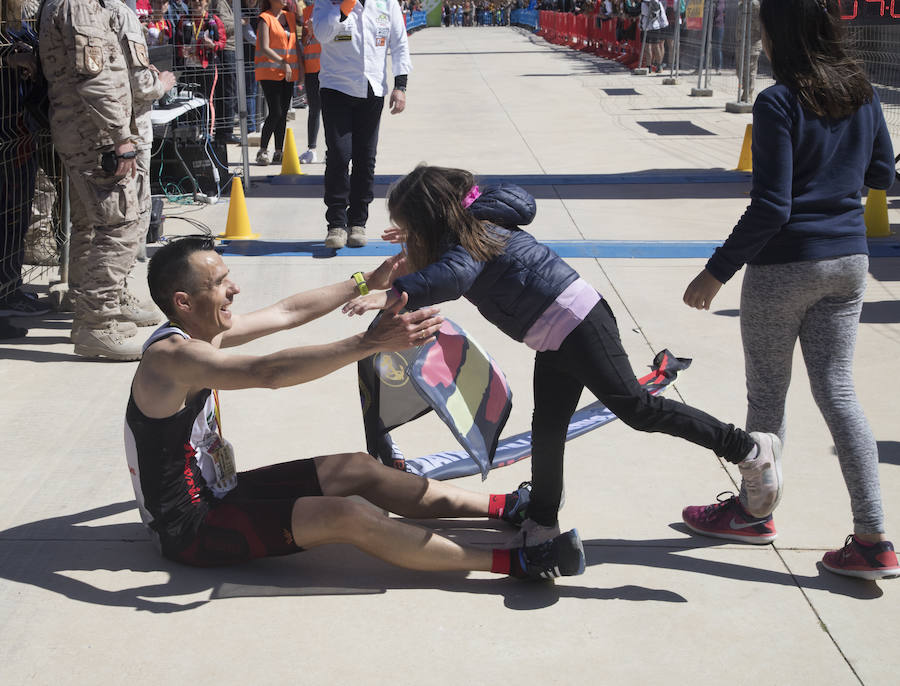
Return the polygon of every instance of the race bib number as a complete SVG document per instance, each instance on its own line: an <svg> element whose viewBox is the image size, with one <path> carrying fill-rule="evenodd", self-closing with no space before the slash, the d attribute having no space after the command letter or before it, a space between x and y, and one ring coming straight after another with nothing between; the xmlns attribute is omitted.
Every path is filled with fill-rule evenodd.
<svg viewBox="0 0 900 686"><path fill-rule="evenodd" d="M213 433L209 435L199 447L201 454L208 457L215 470L216 481L212 486L213 492L227 492L236 486L237 481L233 447L228 441L223 439L217 434Z"/></svg>

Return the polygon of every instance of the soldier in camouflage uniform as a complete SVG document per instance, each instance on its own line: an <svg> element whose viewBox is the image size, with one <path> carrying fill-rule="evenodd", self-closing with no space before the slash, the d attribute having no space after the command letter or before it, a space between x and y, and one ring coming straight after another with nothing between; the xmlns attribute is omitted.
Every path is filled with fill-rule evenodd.
<svg viewBox="0 0 900 686"><path fill-rule="evenodd" d="M149 230L151 205L150 176L150 160L153 137L151 114L152 104L175 86L175 76L170 72L159 72L151 65L143 27L134 11L119 0L107 0L107 5L112 14L114 26L129 70L133 112L139 135L137 145L137 174L136 178L139 209L139 235L141 242ZM161 319L155 307L145 306L125 287L120 303L124 314L138 326L150 326L160 323ZM133 259L128 273L135 264Z"/></svg>
<svg viewBox="0 0 900 686"><path fill-rule="evenodd" d="M142 344L131 321L122 326L118 320L123 317L120 301L128 272L133 263L139 243L140 223L135 141L139 140L127 66L111 16L103 0L47 0L40 18L40 54L42 67L48 82L51 107L51 130L54 143L69 175L72 226L69 282L75 310L72 334L76 354L123 360L140 359Z"/></svg>

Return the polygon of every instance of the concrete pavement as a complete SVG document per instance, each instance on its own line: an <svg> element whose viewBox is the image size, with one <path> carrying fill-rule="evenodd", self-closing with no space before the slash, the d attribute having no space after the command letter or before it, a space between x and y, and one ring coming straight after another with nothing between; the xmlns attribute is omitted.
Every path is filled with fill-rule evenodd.
<svg viewBox="0 0 900 686"><path fill-rule="evenodd" d="M0 344L1 413L6 447L0 492L0 683L93 684L190 682L202 684L473 684L514 682L557 684L896 684L900 661L890 639L900 630L900 580L865 582L833 576L816 563L851 531L849 504L830 438L812 400L799 352L789 399L784 498L774 518L781 537L770 546L733 545L688 534L679 519L683 505L711 503L719 491L734 490L737 472L697 446L667 436L638 433L616 421L567 445L567 500L560 525L580 528L589 562L585 575L548 584L527 584L486 574L422 574L397 569L341 545L223 570L186 569L159 558L139 523L123 454L122 423L134 363L91 362L73 356L66 314L33 321L29 337ZM538 198L538 217L530 229L539 239L597 246L602 241L718 241L724 239L747 204L747 175L716 183L691 182L697 172L723 172L736 166L748 116L724 113L730 93L691 99L690 82L664 87L659 77L634 77L613 64L568 51L512 28L432 29L410 38L413 65L406 113L382 119L377 172L388 177L406 173L419 162L469 168L477 174L551 176L550 183L524 183ZM621 259L601 256L568 259L610 301L635 370L642 372L662 347L695 361L668 393L738 425L744 422L745 399L738 319L739 279L722 288L711 312L692 311L680 302L684 288L706 261L702 258ZM287 254L226 257L241 291L234 309L248 311L292 292L345 278L380 261L376 247L332 254L316 247L325 235L320 186L268 178L276 169L254 167L246 201L252 228L265 241L284 241ZM351 366L319 381L290 389L223 392L223 424L242 468L364 447L355 369ZM900 448L892 364L900 355L900 257L873 258L857 351L857 389L879 442L887 531L900 544ZM464 301L442 307L490 351L506 372L515 395L507 435L530 427L532 353L491 327ZM247 353L332 340L357 332L362 322L335 313L305 327L249 344ZM456 447L449 432L430 415L391 434L410 456ZM228 207L225 202L210 207L167 207L166 234L194 232L178 214L223 231ZM528 461L458 483L483 492L507 492L531 474ZM510 535L508 529L481 521L438 522L443 532L485 545ZM380 184L368 224L373 238L388 223ZM659 182L600 182L591 176L651 173ZM894 231L900 223L897 186L888 196ZM300 150L305 137L305 110L292 122ZM304 167L310 177L324 173L321 163Z"/></svg>

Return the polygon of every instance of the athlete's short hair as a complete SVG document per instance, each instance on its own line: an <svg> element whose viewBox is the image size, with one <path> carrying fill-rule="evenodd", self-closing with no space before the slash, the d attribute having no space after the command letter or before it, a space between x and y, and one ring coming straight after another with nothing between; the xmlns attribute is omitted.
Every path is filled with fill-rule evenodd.
<svg viewBox="0 0 900 686"><path fill-rule="evenodd" d="M172 298L176 292L194 293L198 286L196 277L189 262L190 256L197 252L214 250L214 239L210 236L200 235L180 238L167 243L154 254L149 263L148 270L148 283L151 297L154 302L167 317L172 318L175 312Z"/></svg>

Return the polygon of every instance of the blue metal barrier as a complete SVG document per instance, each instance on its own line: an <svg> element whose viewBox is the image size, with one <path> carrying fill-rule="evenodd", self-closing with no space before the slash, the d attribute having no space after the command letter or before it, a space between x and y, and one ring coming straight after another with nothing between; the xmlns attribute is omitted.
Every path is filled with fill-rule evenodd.
<svg viewBox="0 0 900 686"><path fill-rule="evenodd" d="M426 27L426 11L412 11L407 14L406 29L408 34L416 30Z"/></svg>
<svg viewBox="0 0 900 686"><path fill-rule="evenodd" d="M511 24L530 28L534 31L539 30L539 14L538 10L518 9L512 11L510 17Z"/></svg>

